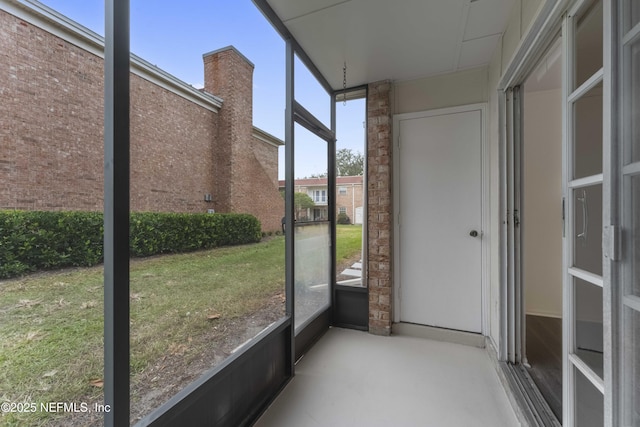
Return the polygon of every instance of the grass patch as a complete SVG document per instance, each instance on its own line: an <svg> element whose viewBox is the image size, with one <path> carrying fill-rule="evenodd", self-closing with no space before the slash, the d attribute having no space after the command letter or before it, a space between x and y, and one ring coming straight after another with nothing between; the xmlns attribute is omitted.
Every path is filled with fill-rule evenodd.
<svg viewBox="0 0 640 427"><path fill-rule="evenodd" d="M256 244L216 249L186 254L160 256L131 262L130 277L131 365L133 385L151 367L170 354L179 354L185 365L207 353L216 350L211 343L212 336L223 336L230 322L256 312L284 291L284 237L278 236ZM94 382L103 378L103 267L94 267L36 274L19 279L0 281L0 402L103 402L102 389ZM360 250L361 226L338 226L338 260L351 258ZM59 415L37 412L32 414L0 414L0 425L49 425L59 420Z"/></svg>
<svg viewBox="0 0 640 427"><path fill-rule="evenodd" d="M362 246L362 225L337 225L336 244L336 262L338 266L345 261L349 261L357 254L361 252Z"/></svg>

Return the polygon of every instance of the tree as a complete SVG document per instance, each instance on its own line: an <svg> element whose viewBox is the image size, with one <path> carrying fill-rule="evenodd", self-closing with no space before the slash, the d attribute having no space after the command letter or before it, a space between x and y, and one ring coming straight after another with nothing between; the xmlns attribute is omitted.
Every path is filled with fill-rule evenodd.
<svg viewBox="0 0 640 427"><path fill-rule="evenodd" d="M295 221L298 220L299 212L300 210L304 210L315 207L315 204L312 199L308 194L300 192L294 192Z"/></svg>
<svg viewBox="0 0 640 427"><path fill-rule="evenodd" d="M345 148L337 150L336 155L336 171L338 176L358 176L363 175L364 169L364 156L359 152L354 152L350 149Z"/></svg>

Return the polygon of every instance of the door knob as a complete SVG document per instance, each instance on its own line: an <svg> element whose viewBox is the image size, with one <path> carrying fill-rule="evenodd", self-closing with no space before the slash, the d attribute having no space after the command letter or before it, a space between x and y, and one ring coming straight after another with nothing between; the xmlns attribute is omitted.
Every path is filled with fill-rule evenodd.
<svg viewBox="0 0 640 427"><path fill-rule="evenodd" d="M476 237L478 236L478 232L475 230L473 230L468 234L472 237Z"/></svg>

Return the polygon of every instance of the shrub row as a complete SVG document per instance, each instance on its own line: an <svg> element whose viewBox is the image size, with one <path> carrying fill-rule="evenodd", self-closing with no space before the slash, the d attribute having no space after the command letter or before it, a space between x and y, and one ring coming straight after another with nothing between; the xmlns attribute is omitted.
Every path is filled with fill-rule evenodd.
<svg viewBox="0 0 640 427"><path fill-rule="evenodd" d="M0 211L0 278L6 278L37 270L77 266L91 266L101 263L103 259L103 213L88 212ZM130 256L140 257L166 253L177 253L223 246L258 242L261 238L261 223L253 216L245 214L185 214L163 213L132 213L130 219Z"/></svg>

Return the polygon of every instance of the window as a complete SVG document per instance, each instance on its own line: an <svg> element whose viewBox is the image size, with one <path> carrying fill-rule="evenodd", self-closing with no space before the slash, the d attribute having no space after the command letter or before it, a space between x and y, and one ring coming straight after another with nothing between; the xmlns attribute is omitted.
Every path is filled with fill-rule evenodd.
<svg viewBox="0 0 640 427"><path fill-rule="evenodd" d="M326 203L327 200L326 195L326 190L316 190L314 191L313 192L313 201L317 203L322 202Z"/></svg>
<svg viewBox="0 0 640 427"><path fill-rule="evenodd" d="M342 156L344 161L343 169L337 165L337 170L343 172L343 176L351 176L340 180L342 184L336 188L339 203L338 214L344 216L337 218L336 233L336 283L343 287L347 286L366 287L366 280L362 281L362 270L366 271L366 205L364 196L366 192L366 163L364 159L367 153L366 140L366 102L365 93L352 92L348 96L347 104L339 100L336 106L337 134L336 161Z"/></svg>
<svg viewBox="0 0 640 427"><path fill-rule="evenodd" d="M310 208L309 217L304 221L295 222L294 243L295 256L294 261L294 325L296 334L302 330L322 312L328 308L331 301L329 287L325 284L330 283L329 276L331 265L331 225L326 220L327 208L315 206ZM302 141L300 146L305 148L295 150L295 170L300 171L304 165L310 163L308 159L313 159L315 169L302 172L308 174L323 175L328 173L327 142L312 133L297 123L294 129L295 142ZM326 200L326 190L317 187L310 191L314 204Z"/></svg>

